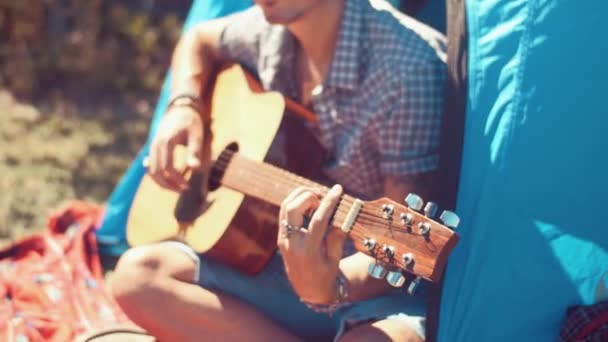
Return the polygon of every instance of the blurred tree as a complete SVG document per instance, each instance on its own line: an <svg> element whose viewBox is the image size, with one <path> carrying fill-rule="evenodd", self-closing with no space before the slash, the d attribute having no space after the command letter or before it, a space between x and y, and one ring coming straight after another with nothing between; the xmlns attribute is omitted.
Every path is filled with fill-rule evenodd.
<svg viewBox="0 0 608 342"><path fill-rule="evenodd" d="M83 199L98 202L105 201L118 180L144 142L147 135L154 102L158 96L174 45L181 33L182 22L191 2L187 0L0 0L0 176L0 244L43 227L48 211L66 200Z"/></svg>
<svg viewBox="0 0 608 342"><path fill-rule="evenodd" d="M0 87L8 88L19 98L36 101L47 100L59 93L64 97L89 101L121 93L127 101L134 96L155 96L160 88L163 76L170 59L170 52L179 36L184 15L189 5L189 1L159 1L71 0L22 1L10 0L0 0Z"/></svg>

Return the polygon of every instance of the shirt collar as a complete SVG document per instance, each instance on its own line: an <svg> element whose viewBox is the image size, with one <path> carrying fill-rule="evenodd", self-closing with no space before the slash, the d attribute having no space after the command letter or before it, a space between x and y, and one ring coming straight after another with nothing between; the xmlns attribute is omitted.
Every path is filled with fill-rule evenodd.
<svg viewBox="0 0 608 342"><path fill-rule="evenodd" d="M327 86L352 90L357 88L359 79L360 45L360 38L362 33L364 12L363 5L360 0L345 0L345 6L341 22L338 39L326 81L324 82Z"/></svg>
<svg viewBox="0 0 608 342"><path fill-rule="evenodd" d="M278 25L273 25L266 38L274 43L262 45L261 55L264 61L263 66L261 71L265 74L263 76L269 83L269 89L281 91L287 96L297 98L298 91L293 83L293 68L295 64L296 50L296 44L295 39L284 26Z"/></svg>

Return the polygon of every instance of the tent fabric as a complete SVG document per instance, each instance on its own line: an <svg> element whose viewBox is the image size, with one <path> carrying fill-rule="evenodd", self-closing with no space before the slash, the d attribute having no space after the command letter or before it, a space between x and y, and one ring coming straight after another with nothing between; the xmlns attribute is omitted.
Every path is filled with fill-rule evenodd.
<svg viewBox="0 0 608 342"><path fill-rule="evenodd" d="M587 305L605 300L608 281L608 232L602 219L608 192L608 154L602 138L608 124L606 104L608 71L605 23L608 19L608 1L513 0L471 0L466 3L469 38L469 77L465 134L457 210L462 220L460 231L462 239L450 258L443 289L439 327L439 341L556 341L569 306Z"/></svg>
<svg viewBox="0 0 608 342"><path fill-rule="evenodd" d="M148 151L148 146L151 139L154 135L159 122L168 104L170 77L170 70L165 79L154 113L147 143L138 154L110 196L105 207L105 213L100 227L97 233L98 242L102 253L112 255L120 255L129 247L126 239L126 225L130 208L137 189L145 172L142 162ZM202 21L220 17L246 8L251 5L252 0L196 0L192 5L184 25L184 31L188 30L195 24Z"/></svg>

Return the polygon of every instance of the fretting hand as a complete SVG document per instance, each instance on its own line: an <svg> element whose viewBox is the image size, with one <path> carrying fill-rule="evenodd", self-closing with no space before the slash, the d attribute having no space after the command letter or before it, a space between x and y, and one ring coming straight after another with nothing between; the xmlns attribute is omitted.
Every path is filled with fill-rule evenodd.
<svg viewBox="0 0 608 342"><path fill-rule="evenodd" d="M333 229L328 232L329 223L342 194L342 189L341 185L334 185L324 198L319 189L300 187L290 193L282 203L279 216L280 225L277 242L282 255L287 275L294 289L301 299L309 303L322 304L334 303L339 299L336 286L336 278L340 272L339 265L343 252L343 246L346 235L340 229ZM306 217L312 215L307 228L302 228Z"/></svg>

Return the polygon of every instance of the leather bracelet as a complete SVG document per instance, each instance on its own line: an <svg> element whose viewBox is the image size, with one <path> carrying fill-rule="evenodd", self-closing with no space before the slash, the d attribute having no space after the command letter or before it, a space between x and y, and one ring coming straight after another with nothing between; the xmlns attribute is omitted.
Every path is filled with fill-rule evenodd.
<svg viewBox="0 0 608 342"><path fill-rule="evenodd" d="M167 106L167 110L173 107L186 106L192 108L199 113L199 114L203 112L203 103L200 97L192 93L183 93L175 96L171 98ZM187 101L183 100L186 99Z"/></svg>
<svg viewBox="0 0 608 342"><path fill-rule="evenodd" d="M351 304L348 300L348 292L347 281L341 273L336 277L336 290L338 297L334 303L324 304L311 303L301 299L301 302L305 304L309 309L318 313L324 313L330 315L337 310L344 307L350 306Z"/></svg>

